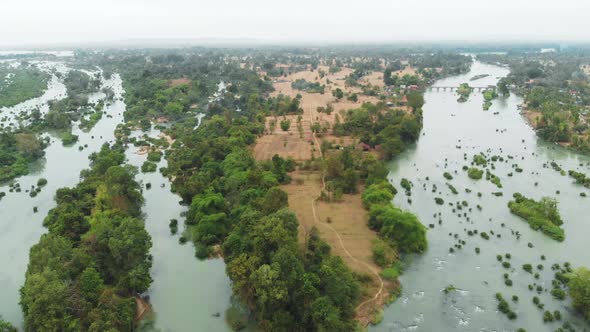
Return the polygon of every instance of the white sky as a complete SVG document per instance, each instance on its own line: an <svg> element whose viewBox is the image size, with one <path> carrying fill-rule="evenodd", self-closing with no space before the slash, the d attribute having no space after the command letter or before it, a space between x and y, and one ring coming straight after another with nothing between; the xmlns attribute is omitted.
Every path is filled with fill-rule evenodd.
<svg viewBox="0 0 590 332"><path fill-rule="evenodd" d="M343 0L99 0L0 0L0 46L44 44L83 44L132 40L195 40L213 38L237 40L242 39L282 42L342 42L451 41L495 41L502 40L525 41L590 41L590 0L584 0Z"/></svg>

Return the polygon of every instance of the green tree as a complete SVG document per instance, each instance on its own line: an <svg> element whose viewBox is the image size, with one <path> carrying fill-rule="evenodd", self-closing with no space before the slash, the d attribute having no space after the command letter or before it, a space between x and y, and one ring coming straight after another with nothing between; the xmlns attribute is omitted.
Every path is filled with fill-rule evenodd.
<svg viewBox="0 0 590 332"><path fill-rule="evenodd" d="M569 293L572 299L573 306L587 319L590 320L590 270L583 268L579 268L569 275L569 280L568 285L569 289Z"/></svg>
<svg viewBox="0 0 590 332"><path fill-rule="evenodd" d="M408 102L408 106L411 107L414 112L418 109L421 109L424 104L424 99L422 94L418 92L414 91L415 92L410 92L407 96Z"/></svg>

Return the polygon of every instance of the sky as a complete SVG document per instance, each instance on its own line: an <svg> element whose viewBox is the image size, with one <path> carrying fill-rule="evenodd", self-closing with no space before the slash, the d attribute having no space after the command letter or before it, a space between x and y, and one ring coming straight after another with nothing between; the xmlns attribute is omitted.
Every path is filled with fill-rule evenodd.
<svg viewBox="0 0 590 332"><path fill-rule="evenodd" d="M225 40L239 42L303 43L369 43L471 41L475 42L498 41L552 41L559 42L590 41L590 0L364 0L360 1L338 0L84 0L0 0L0 47L46 45L89 45L99 43L123 43L131 41L186 41Z"/></svg>

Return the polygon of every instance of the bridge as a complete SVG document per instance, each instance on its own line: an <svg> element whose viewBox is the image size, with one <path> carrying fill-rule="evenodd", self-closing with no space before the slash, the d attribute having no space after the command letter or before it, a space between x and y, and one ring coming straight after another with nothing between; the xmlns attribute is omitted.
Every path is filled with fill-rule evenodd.
<svg viewBox="0 0 590 332"><path fill-rule="evenodd" d="M429 91L455 91L459 89L459 86L431 86L426 88ZM489 85L491 86L470 86L471 91L484 91L489 89L493 89L497 88L493 85Z"/></svg>

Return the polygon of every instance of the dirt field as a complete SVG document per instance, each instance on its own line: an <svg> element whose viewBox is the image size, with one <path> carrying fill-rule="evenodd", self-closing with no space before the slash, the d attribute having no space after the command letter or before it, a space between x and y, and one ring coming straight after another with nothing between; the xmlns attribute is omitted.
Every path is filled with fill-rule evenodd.
<svg viewBox="0 0 590 332"><path fill-rule="evenodd" d="M303 245L310 230L315 226L320 232L321 237L332 247L332 253L341 257L348 266L354 271L371 276L373 280L365 290L359 306L357 308L357 318L365 324L369 322L375 311L383 305L389 295L390 290L397 287L397 283L392 283L383 280L377 275L383 270L372 261L372 242L378 235L367 227L368 212L363 208L360 195L344 195L342 201L337 203L327 203L316 200L322 188L319 172L304 172L298 171L291 174L294 180L292 184L281 186L288 193L289 209L295 212L299 220L299 242ZM296 179L302 179L304 184L298 184Z"/></svg>
<svg viewBox="0 0 590 332"><path fill-rule="evenodd" d="M277 117L266 117L266 135L258 139L253 149L253 154L257 160L264 160L272 158L275 153L283 157L291 157L298 161L310 159L312 155L318 156L316 147L311 144L311 125L315 122L319 122L323 126L327 125L330 129L335 122L337 114L343 122L344 111L360 107L365 102L377 103L380 99L370 96L358 95L358 102L352 102L343 97L339 102L330 92L338 87L347 92L358 93L362 90L358 88L344 88L344 77L350 74L352 70L348 68L344 68L339 72L332 74L327 74L323 78L319 78L319 71L322 70L328 73L328 66L319 66L317 70L299 72L277 79L273 84L275 90L271 96L286 95L294 98L298 94L302 94L301 107L303 111L301 124L303 129L301 134L297 126L297 116L293 115ZM326 85L325 94L303 92L292 88L291 83L298 79L303 79L313 82L319 82ZM336 137L328 134L318 139L326 140L340 144L355 144L354 140L349 137ZM279 122L284 119L291 119L291 127L288 132L283 132L279 127ZM324 107L331 103L335 110L329 115L317 111L317 107ZM276 127L273 132L269 125L272 119L276 121ZM376 81L380 73L374 73L367 77ZM382 76L379 84L383 85ZM332 84L326 84L329 79Z"/></svg>
<svg viewBox="0 0 590 332"><path fill-rule="evenodd" d="M169 81L169 86L174 87L185 84L189 84L191 81L190 79L186 78L177 78L179 79L174 79Z"/></svg>

